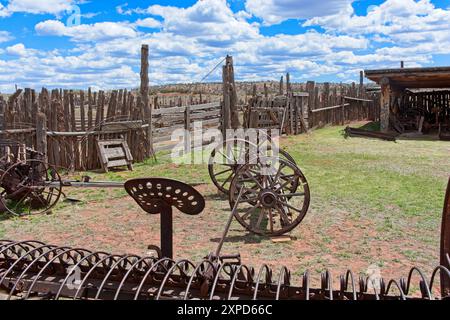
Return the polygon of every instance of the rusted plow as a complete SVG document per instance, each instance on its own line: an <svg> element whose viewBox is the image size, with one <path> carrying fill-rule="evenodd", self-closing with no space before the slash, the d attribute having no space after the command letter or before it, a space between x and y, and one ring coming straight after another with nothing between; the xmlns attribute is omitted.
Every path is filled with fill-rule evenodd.
<svg viewBox="0 0 450 320"><path fill-rule="evenodd" d="M115 255L103 252L94 252L84 249L53 246L33 241L18 242L0 241L0 299L33 299L120 300L180 300L184 299L221 300L266 300L399 300L422 299L430 300L450 297L433 294L439 273L444 277L450 277L449 270L442 266L436 268L428 280L417 268L412 269L404 279L386 281L382 279L378 282L379 289L374 289L367 277L356 277L350 270L339 277L339 284L335 286L331 272L321 273L321 287L315 287L311 284L313 280L309 272L305 272L300 285L291 285L291 272L285 268L281 268L276 273L265 265L258 270L245 266L206 260L196 263L186 260L175 261L169 258L151 257L141 257L133 255ZM412 288L421 288L419 293L412 292Z"/></svg>
<svg viewBox="0 0 450 320"><path fill-rule="evenodd" d="M161 250L156 246L154 256L141 257L134 255L117 255L83 249L49 245L36 241L0 241L0 299L38 299L113 300L251 300L429 300L450 299L450 264L449 249L450 233L448 229L450 222L450 180L443 212L441 258L441 265L435 268L428 279L417 267L412 268L405 277L398 280L387 280L380 278L358 277L350 270L339 276L337 286L331 271L325 271L320 276L320 286L314 286L311 274L307 271L303 274L300 285L292 284L290 271L282 266L276 273L265 264L257 270L241 264L239 260L232 262L218 255L210 255L198 264L187 260L174 260L161 254ZM196 214L202 210L202 198L187 186L163 179L134 180L127 185L129 191L142 208L150 213L168 213L172 205L188 214ZM436 288L440 279L440 288ZM222 248L220 243L217 252Z"/></svg>

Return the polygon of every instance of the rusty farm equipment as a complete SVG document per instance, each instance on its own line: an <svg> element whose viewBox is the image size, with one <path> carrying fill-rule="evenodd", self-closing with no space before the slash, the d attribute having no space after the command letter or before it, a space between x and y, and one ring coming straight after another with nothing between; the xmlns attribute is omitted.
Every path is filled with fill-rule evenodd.
<svg viewBox="0 0 450 320"><path fill-rule="evenodd" d="M300 224L308 211L310 200L310 193L307 180L291 155L283 150L278 150L272 143L270 138L259 139L257 144L245 139L236 139L227 140L227 141L213 150L211 154L208 167L211 179L220 191L228 195L231 209L236 206L235 217L244 228L253 233L266 236L281 236L291 231ZM241 189L244 191L237 200Z"/></svg>
<svg viewBox="0 0 450 320"><path fill-rule="evenodd" d="M323 272L320 277L320 285L314 286L312 274L307 271L302 275L300 285L293 284L290 271L283 266L276 273L265 264L257 270L240 263L240 259L232 261L219 255L224 238L217 248L218 255L211 254L201 262L195 263L185 259L174 261L169 252L155 247L155 256L117 255L77 248L49 245L36 241L0 241L0 300L37 299L54 300L63 299L86 300L269 300L429 300L450 299L450 252L449 248L450 230L450 180L443 212L441 251L441 265L436 267L428 279L418 267L413 267L404 278L388 280L360 276L359 278L350 270L341 275L337 287L330 271ZM199 214L203 208L203 197L188 186L181 183L163 179L139 179L127 183L127 189L140 206L147 212L167 215L168 220L161 223L170 226L171 208L175 207L187 214ZM241 188L239 197L244 193Z"/></svg>
<svg viewBox="0 0 450 320"><path fill-rule="evenodd" d="M30 148L24 148L27 156L20 160L15 156L0 159L0 212L7 212L13 215L36 215L49 213L55 206L64 194L63 187L91 188L123 188L125 182L92 182L89 177L83 177L83 181L67 180L63 180L57 169L46 162L42 160L43 155Z"/></svg>

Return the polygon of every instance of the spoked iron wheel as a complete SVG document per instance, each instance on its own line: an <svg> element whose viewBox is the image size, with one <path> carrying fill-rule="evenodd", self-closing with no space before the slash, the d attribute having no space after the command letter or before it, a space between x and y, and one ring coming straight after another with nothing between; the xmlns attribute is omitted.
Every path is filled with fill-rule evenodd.
<svg viewBox="0 0 450 320"><path fill-rule="evenodd" d="M266 163L250 164L239 167L231 184L229 198L231 207L234 208L237 202L235 216L239 223L249 231L259 235L268 236L279 236L288 233L301 223L305 216L309 208L310 200L310 193L308 183L303 174L297 166L289 161L282 159L271 161L269 170ZM242 187L242 196L238 198Z"/></svg>
<svg viewBox="0 0 450 320"><path fill-rule="evenodd" d="M231 183L237 171L241 166L249 163L250 158L255 158L257 154L252 154L258 150L258 146L243 139L235 139L233 140L229 140L214 149L211 153L208 166L209 175L212 181L218 190L226 194L229 194ZM295 160L285 150L279 149L279 157L294 164L296 164ZM273 154L270 145L265 148L264 157L269 157ZM258 144L260 146L268 141L267 140Z"/></svg>
<svg viewBox="0 0 450 320"><path fill-rule="evenodd" d="M0 200L4 208L10 213L14 215L31 215L48 213L57 203L61 197L63 184L60 176L55 168L49 168L47 164L43 161L32 159L16 163L3 172L0 178Z"/></svg>

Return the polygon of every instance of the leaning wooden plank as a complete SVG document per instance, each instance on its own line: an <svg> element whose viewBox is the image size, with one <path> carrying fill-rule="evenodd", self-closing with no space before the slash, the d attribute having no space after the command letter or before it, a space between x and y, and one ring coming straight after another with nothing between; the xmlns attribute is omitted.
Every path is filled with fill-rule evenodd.
<svg viewBox="0 0 450 320"><path fill-rule="evenodd" d="M316 113L324 111L336 109L350 106L349 102L348 104L347 102L346 104L334 106L322 108L316 109L311 111L312 113Z"/></svg>
<svg viewBox="0 0 450 320"><path fill-rule="evenodd" d="M358 137L373 138L380 139L388 141L396 141L396 137L393 135L385 133L379 132L369 131L361 129L348 127L345 130L346 136L354 137Z"/></svg>
<svg viewBox="0 0 450 320"><path fill-rule="evenodd" d="M344 99L347 100L355 101L366 102L373 102L373 100L359 98L344 96Z"/></svg>

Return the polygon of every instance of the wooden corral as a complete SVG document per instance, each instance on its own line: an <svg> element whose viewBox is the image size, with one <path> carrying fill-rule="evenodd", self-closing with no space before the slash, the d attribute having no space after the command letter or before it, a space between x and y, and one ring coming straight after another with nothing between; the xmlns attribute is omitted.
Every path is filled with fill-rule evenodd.
<svg viewBox="0 0 450 320"><path fill-rule="evenodd" d="M304 133L328 125L342 125L351 121L366 120L378 121L380 116L379 111L379 94L375 92L369 92L361 80L359 87L354 83L350 85L344 84L332 84L328 83L320 84L310 81L297 88L301 91L293 91L288 73L285 89L283 78L281 79L279 93L273 96L269 95L267 87L263 95L256 95L256 85L253 90L253 97L249 99L248 105L244 106L244 122L246 127L255 128L279 129L281 133L290 135Z"/></svg>
<svg viewBox="0 0 450 320"><path fill-rule="evenodd" d="M414 131L420 134L434 132L438 132L442 139L448 138L450 127L450 67L437 67L433 68L407 68L375 70L369 70L365 71L366 77L371 80L381 85L382 95L380 104L381 108L381 126L383 131L394 130L400 133L407 131Z"/></svg>
<svg viewBox="0 0 450 320"><path fill-rule="evenodd" d="M180 95L171 94L169 99L149 87L148 68L149 47L143 44L141 55L141 83L139 91L118 90L104 91L55 89L51 91L44 88L39 92L31 89L20 89L6 98L0 95L0 141L10 140L34 149L44 154L49 163L57 167L78 170L109 169L108 162L98 147L106 141L124 141L130 153L119 162L131 168L131 161L140 162L159 151L173 148L172 134L178 129L184 129L185 135L190 137L195 123L200 122L203 129L221 129L224 134L226 129L251 128L280 129L282 134L292 135L304 133L326 125L338 125L357 120L379 120L378 93L369 92L364 85L362 74L359 84L320 84L310 81L305 84L293 84L289 74L282 78L277 87L273 83L264 83L262 95L256 84L251 87L251 93L246 90L248 83L241 85L235 82L233 58L228 56L224 59L223 74L220 96L215 90L206 99L201 95L195 99L193 91L206 88L204 84L178 85L184 88ZM213 88L218 84L209 84Z"/></svg>

